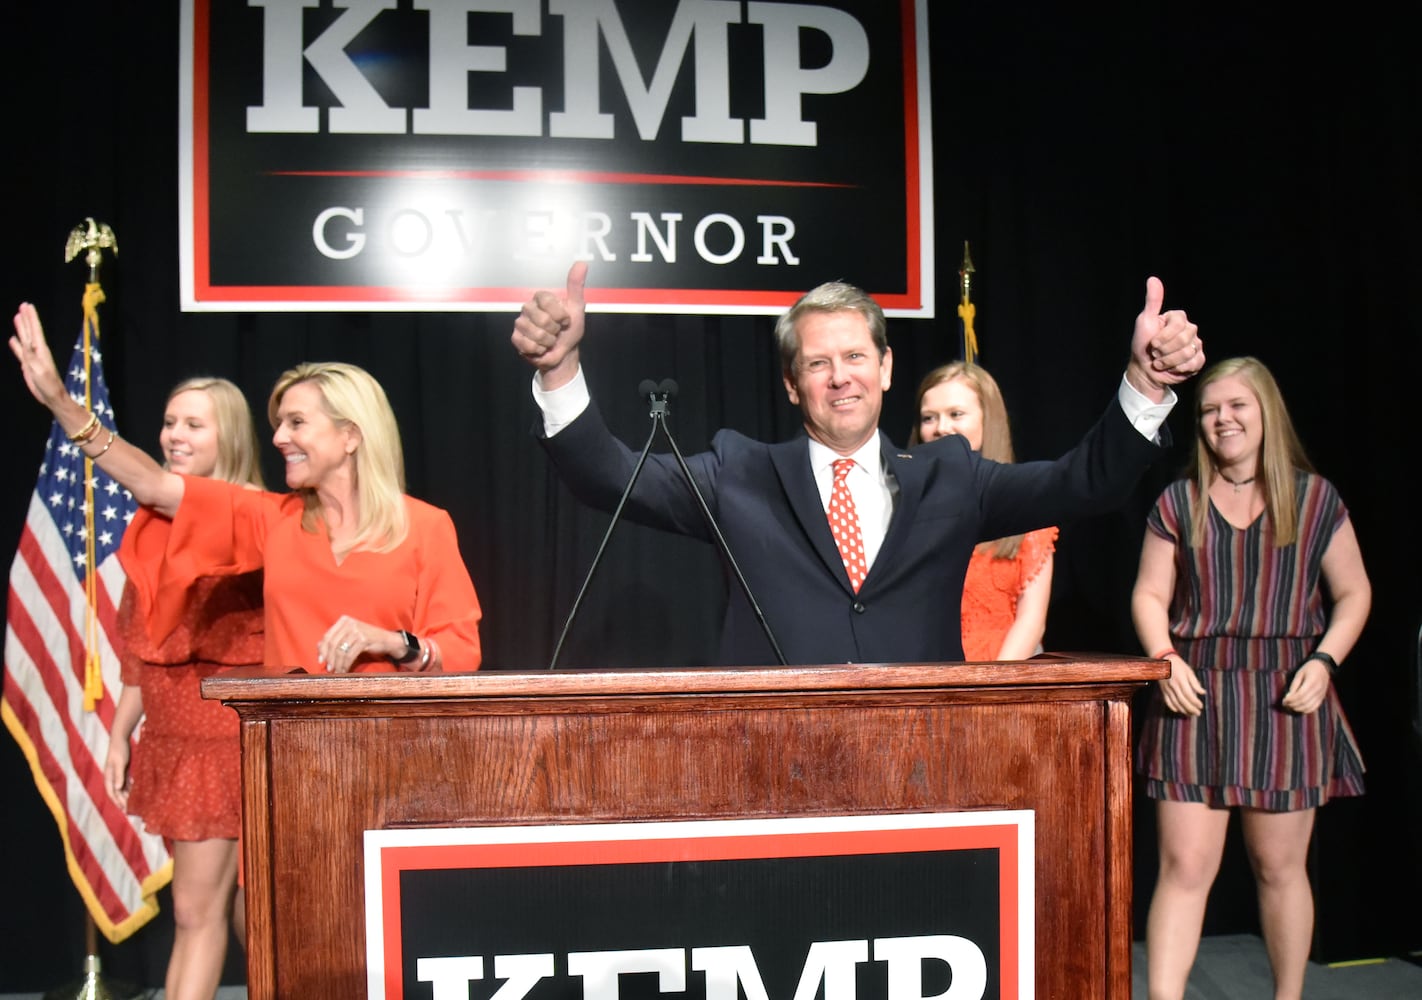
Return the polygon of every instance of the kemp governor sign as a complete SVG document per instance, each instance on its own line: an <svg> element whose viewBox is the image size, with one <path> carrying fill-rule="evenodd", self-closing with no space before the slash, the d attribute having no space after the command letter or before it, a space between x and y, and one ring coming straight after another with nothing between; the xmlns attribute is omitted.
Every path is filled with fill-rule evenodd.
<svg viewBox="0 0 1422 1000"><path fill-rule="evenodd" d="M642 823L379 830L366 831L364 867L367 985L369 1000L724 1000L1028 1000L1034 996L1034 813L1001 811Z"/></svg>
<svg viewBox="0 0 1422 1000"><path fill-rule="evenodd" d="M818 3L727 0L182 0L180 173L181 283L184 310L516 310L530 289L559 283L573 260L591 261L590 304L595 310L775 314L821 280L846 279L871 291L892 315L932 317L932 168L925 0L827 0Z"/></svg>

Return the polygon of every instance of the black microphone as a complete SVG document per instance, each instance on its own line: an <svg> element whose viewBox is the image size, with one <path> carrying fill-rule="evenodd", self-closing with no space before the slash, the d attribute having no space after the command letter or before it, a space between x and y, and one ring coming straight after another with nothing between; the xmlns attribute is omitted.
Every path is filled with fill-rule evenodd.
<svg viewBox="0 0 1422 1000"><path fill-rule="evenodd" d="M677 395L679 388L674 380L667 378L658 383L646 378L639 384L638 394L646 398L650 404L651 431L620 499L559 637L548 670L554 669L560 652L581 603L633 487L642 470L659 426L663 430L684 478L696 499L706 522L716 541L719 550L734 574L780 665L788 665L768 623L701 492L666 422L669 399Z"/></svg>
<svg viewBox="0 0 1422 1000"><path fill-rule="evenodd" d="M642 396L672 398L678 394L679 387L675 380L668 378L658 383L650 379L644 379L639 383L638 394Z"/></svg>

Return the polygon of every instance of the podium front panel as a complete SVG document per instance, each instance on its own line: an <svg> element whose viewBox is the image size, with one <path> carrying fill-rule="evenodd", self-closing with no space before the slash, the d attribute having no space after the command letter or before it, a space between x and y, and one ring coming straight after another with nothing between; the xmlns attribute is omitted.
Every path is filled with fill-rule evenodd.
<svg viewBox="0 0 1422 1000"><path fill-rule="evenodd" d="M500 671L434 678L228 675L205 682L204 692L232 704L242 718L245 870L250 996L310 999L366 996L362 853L365 831L436 827L741 819L1027 809L1035 814L1036 997L1130 997L1131 905L1129 699L1142 683L1165 673L1159 661L1100 658L988 665L973 664L515 674Z"/></svg>

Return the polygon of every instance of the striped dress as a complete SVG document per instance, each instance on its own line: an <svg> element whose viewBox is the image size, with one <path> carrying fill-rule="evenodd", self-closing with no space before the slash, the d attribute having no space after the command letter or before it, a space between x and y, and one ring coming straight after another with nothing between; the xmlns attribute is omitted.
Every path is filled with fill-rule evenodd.
<svg viewBox="0 0 1422 1000"><path fill-rule="evenodd" d="M1157 684L1151 686L1136 755L1136 769L1146 780L1145 793L1152 798L1205 803L1214 808L1244 806L1270 811L1293 811L1320 806L1331 796L1362 795L1364 765L1334 688L1316 712L1303 716L1279 707L1292 676L1325 631L1327 617L1321 578L1323 556L1335 532L1347 519L1347 510L1333 485L1315 474L1297 473L1298 541L1276 549L1266 514L1244 529L1233 527L1211 504L1203 545L1193 548L1186 544L1190 520L1189 495L1195 491L1187 479L1174 482L1162 494L1147 520L1147 529L1175 544L1176 583L1170 611L1170 632L1174 646L1194 670L1206 692L1203 713L1195 717L1175 715L1165 707Z"/></svg>

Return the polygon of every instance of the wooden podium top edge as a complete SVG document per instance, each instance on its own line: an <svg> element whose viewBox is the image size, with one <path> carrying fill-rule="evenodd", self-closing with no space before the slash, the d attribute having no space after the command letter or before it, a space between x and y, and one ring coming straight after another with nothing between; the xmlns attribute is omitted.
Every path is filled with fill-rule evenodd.
<svg viewBox="0 0 1422 1000"><path fill-rule="evenodd" d="M342 700L455 698L460 699L700 694L887 691L921 689L1141 684L1169 676L1169 662L1114 654L1088 653L1048 653L1023 661L734 667L695 667L522 670L487 668L478 671L431 674L365 673L337 675L254 667L237 669L202 680L203 696L226 701Z"/></svg>

